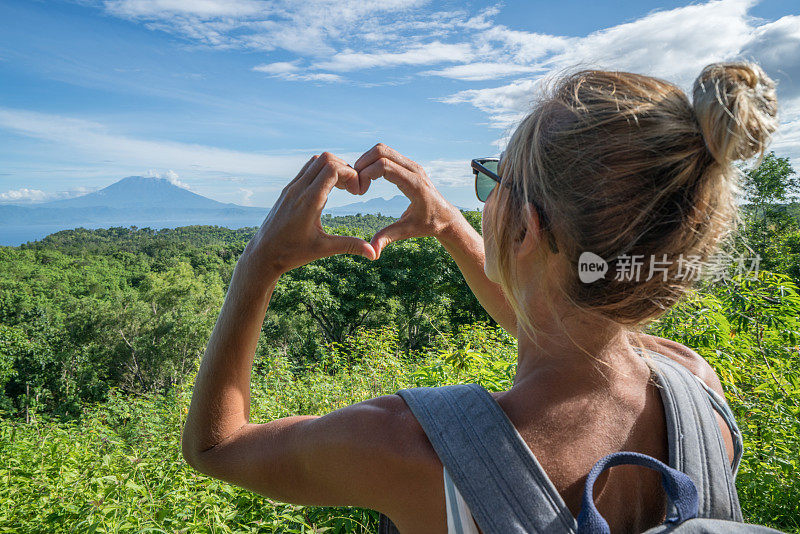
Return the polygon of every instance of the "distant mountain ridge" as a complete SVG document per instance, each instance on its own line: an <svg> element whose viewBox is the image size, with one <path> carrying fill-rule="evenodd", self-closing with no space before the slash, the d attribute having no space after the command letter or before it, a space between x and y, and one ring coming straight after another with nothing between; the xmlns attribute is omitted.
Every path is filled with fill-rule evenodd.
<svg viewBox="0 0 800 534"><path fill-rule="evenodd" d="M131 176L122 179L100 190L81 196L38 204L0 204L0 246L13 246L43 237L57 231L79 227L98 228L117 226L130 226L164 228L193 225L213 225L236 228L260 225L271 207L253 207L215 201L174 184L167 179L138 176ZM399 218L411 202L402 195L397 195L389 199L377 198L337 207L326 208L322 212L335 216L374 213Z"/></svg>
<svg viewBox="0 0 800 534"><path fill-rule="evenodd" d="M396 217L400 217L410 204L409 199L402 195L397 195L389 199L376 198L365 201L357 202L338 207L325 208L322 213L328 213L332 215L351 215L359 213L364 214L370 213Z"/></svg>

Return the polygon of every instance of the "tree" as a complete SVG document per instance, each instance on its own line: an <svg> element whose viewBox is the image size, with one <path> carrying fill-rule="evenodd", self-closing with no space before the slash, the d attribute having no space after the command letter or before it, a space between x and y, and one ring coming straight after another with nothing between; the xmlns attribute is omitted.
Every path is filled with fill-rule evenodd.
<svg viewBox="0 0 800 534"><path fill-rule="evenodd" d="M800 235L798 228L797 198L800 193L800 177L795 172L791 165L788 157L778 157L773 151L764 157L760 165L744 170L743 177L743 200L747 203L743 207L745 226L742 233L745 243L761 259L760 268L792 275L795 280L800 280L800 268L797 263L800 256Z"/></svg>
<svg viewBox="0 0 800 534"><path fill-rule="evenodd" d="M398 304L396 320L398 327L403 334L401 341L407 350L417 349L426 344L435 333L437 321L440 328L444 326L441 322L431 318L440 318L449 301L445 289L445 275L449 256L443 247L432 237L422 237L396 242L389 245L381 254L381 258L377 262L381 269L381 279L386 288L387 295Z"/></svg>
<svg viewBox="0 0 800 534"><path fill-rule="evenodd" d="M755 208L763 208L789 201L800 192L800 177L795 172L788 157L779 157L772 151L766 155L758 166L745 170L743 181L744 200Z"/></svg>
<svg viewBox="0 0 800 534"><path fill-rule="evenodd" d="M149 273L136 294L129 292L123 296L121 309L115 314L109 314L112 319L106 326L106 335L116 347L118 364L124 365L123 382L129 389L141 391L164 391L174 385L182 383L184 377L192 368L194 361L201 357L223 299L222 284L218 277L208 275L198 276L189 264L181 262L164 273Z"/></svg>
<svg viewBox="0 0 800 534"><path fill-rule="evenodd" d="M23 328L18 326L10 327L0 324L0 384L6 393L0 403L0 408L24 414L27 422L39 408L51 409L55 407L52 401L53 397L58 397L58 369L53 365L54 361L53 355L47 346L30 339Z"/></svg>
<svg viewBox="0 0 800 534"><path fill-rule="evenodd" d="M276 286L269 309L269 324L265 329L274 331L281 330L285 335L292 329L307 332L302 320L293 320L288 328L276 328L283 318L306 314L311 318L318 334L316 343L306 344L305 356L313 359L321 346L326 342L341 342L361 326L382 319L387 309L385 289L380 277L378 264L360 256L346 255L336 255L322 258L284 274ZM370 238L359 231L339 227L336 233ZM307 340L308 336L300 335Z"/></svg>

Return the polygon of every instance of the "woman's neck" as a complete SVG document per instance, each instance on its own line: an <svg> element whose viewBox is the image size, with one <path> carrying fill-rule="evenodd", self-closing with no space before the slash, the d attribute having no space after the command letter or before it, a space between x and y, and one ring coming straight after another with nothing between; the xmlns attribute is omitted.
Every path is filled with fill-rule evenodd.
<svg viewBox="0 0 800 534"><path fill-rule="evenodd" d="M628 330L612 322L572 315L558 322L553 319L549 321L542 317L535 323L539 332L535 340L526 334L522 328L518 328L518 349L517 370L514 381L514 386L553 379L566 386L576 386L583 381L587 386L608 384L621 376L627 376L642 364L631 344Z"/></svg>

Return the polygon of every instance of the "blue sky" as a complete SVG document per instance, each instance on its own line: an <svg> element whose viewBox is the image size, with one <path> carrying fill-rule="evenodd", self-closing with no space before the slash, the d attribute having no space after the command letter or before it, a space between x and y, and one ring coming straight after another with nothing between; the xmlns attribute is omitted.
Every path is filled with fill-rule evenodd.
<svg viewBox="0 0 800 534"><path fill-rule="evenodd" d="M309 156L328 149L351 162L377 142L384 142L422 164L448 199L462 207L477 207L468 160L498 153L510 130L528 108L540 80L555 70L576 65L640 72L665 78L687 89L706 63L737 58L755 59L778 81L782 126L773 148L800 167L800 4L795 0L722 0L709 2L641 1L577 1L436 2L421 0L96 0L56 1L4 0L0 5L0 202L37 202L72 196L100 188L129 175L158 175L216 200L268 207ZM334 189L329 206L400 193L390 183L379 180L363 198Z"/></svg>

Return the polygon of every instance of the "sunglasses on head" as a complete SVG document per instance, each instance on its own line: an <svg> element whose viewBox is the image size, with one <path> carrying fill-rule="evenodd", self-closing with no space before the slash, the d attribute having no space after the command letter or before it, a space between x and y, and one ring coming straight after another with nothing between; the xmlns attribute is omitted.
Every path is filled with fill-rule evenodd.
<svg viewBox="0 0 800 534"><path fill-rule="evenodd" d="M471 161L471 165L475 178L475 189L477 198L482 202L486 202L492 192L498 184L504 185L513 191L513 188L508 181L504 182L499 174L499 168L503 153L500 158L476 158ZM555 243L554 236L549 231L549 220L546 213L535 200L529 198L529 201L534 207L539 215L542 225L543 230L547 231L549 244L552 251L557 254L558 249Z"/></svg>

